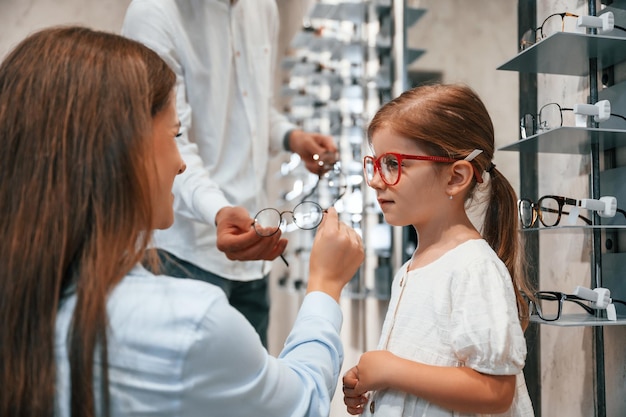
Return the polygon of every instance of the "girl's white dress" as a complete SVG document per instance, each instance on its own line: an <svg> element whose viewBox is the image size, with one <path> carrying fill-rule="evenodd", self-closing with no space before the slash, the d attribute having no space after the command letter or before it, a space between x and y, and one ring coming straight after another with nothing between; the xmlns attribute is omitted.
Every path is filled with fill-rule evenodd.
<svg viewBox="0 0 626 417"><path fill-rule="evenodd" d="M428 265L406 272L409 261L397 272L393 282L391 299L383 327L378 349L386 349L401 357L426 364L441 366L466 366L485 374L502 375L517 375L517 387L512 406L507 412L497 416L516 417L535 416L522 373L526 355L526 343L519 321L512 281L506 267L485 240L479 239L464 242ZM452 412L407 393L390 390L383 390L371 393L364 415L391 417L399 416L458 417L476 416Z"/></svg>

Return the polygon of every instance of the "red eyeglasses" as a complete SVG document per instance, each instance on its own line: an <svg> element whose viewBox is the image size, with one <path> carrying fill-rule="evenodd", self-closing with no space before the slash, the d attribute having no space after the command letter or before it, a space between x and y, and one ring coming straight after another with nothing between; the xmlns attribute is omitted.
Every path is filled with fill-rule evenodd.
<svg viewBox="0 0 626 417"><path fill-rule="evenodd" d="M369 156L364 157L363 168L367 184L371 186L371 182L377 171L383 182L389 186L394 186L400 181L401 175L402 160L417 160L441 163L452 163L458 161L459 159L437 156L415 155L411 155L395 153L385 153L376 158ZM483 151L476 150L463 160L470 161ZM475 167L472 165L477 182L482 183L482 178Z"/></svg>

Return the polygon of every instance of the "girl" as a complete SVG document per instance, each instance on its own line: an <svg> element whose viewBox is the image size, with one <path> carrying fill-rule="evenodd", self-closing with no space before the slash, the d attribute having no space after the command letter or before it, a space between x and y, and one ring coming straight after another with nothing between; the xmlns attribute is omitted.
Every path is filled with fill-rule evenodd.
<svg viewBox="0 0 626 417"><path fill-rule="evenodd" d="M532 416L533 412L522 373L526 352L523 327L526 323L528 306L521 294L531 293L521 272L516 213L516 196L511 186L492 163L494 148L493 126L484 104L472 90L463 85L429 85L408 91L382 107L373 119L367 132L375 156L365 158L364 169L368 185L374 189L386 222L396 226L412 225L418 234L418 246L412 257L396 274L392 287L392 295L377 351L364 352L356 366L344 375L344 400L349 413L385 416L471 416L489 414L508 416ZM466 204L484 181L489 187L489 198L482 236L467 217Z"/></svg>

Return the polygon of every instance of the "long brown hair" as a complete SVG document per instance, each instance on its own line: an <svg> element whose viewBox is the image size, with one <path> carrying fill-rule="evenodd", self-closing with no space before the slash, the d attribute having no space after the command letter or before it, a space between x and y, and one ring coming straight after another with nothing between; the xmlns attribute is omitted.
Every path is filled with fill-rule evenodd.
<svg viewBox="0 0 626 417"><path fill-rule="evenodd" d="M174 76L160 59L140 44L117 35L76 27L61 27L42 30L26 38L8 55L0 67L0 257L0 401L0 415L54 416L55 374L54 340L57 311L64 294L76 292L77 300L68 341L71 371L71 404L73 416L94 416L95 408L93 387L95 351L99 345L103 367L103 413L108 415L108 388L106 366L106 298L108 293L142 257L149 242L153 215L148 171L153 161L151 139L151 110L163 107L163 103L150 102L173 88Z"/></svg>
<svg viewBox="0 0 626 417"><path fill-rule="evenodd" d="M522 247L518 233L519 225L517 218L517 195L509 182L492 164L494 149L494 130L492 121L484 104L477 94L467 86L458 84L434 84L421 86L407 91L381 107L369 125L368 132L369 139L378 129L387 128L399 135L417 140L433 154L458 159L466 157L475 149L484 150L471 162L479 172L489 171L489 188L490 192L481 234L505 264L512 278L517 299L518 313L524 329L528 320L528 304L524 296L533 296L522 263ZM471 200L478 182L474 179L467 198Z"/></svg>

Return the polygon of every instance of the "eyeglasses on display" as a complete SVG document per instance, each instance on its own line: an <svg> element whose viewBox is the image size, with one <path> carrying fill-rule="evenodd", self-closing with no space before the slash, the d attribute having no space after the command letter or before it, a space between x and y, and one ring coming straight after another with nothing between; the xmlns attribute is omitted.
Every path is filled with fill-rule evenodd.
<svg viewBox="0 0 626 417"><path fill-rule="evenodd" d="M524 114L520 120L520 128L521 138L525 139L538 133L563 126L563 111L575 111L575 108L566 107L562 107L557 103L549 103L542 106L537 115L529 114ZM618 114L608 112L610 115L626 121L626 117Z"/></svg>
<svg viewBox="0 0 626 417"><path fill-rule="evenodd" d="M563 208L566 204L572 206L577 210L577 208L584 208L597 211L603 217L612 217L618 212L622 214L626 219L626 211L617 208L615 198L610 196L604 197L598 200L590 199L575 199L567 197L552 195L547 195L541 197L536 203L528 199L520 199L518 202L518 213L522 228L530 228L534 226L538 219L543 226L552 227L557 226L560 222L562 214L570 215L570 211L564 211ZM592 225L592 221L588 218L577 214L577 218L581 219L588 225Z"/></svg>
<svg viewBox="0 0 626 417"><path fill-rule="evenodd" d="M529 299L529 314L538 316L542 320L551 322L561 319L563 307L563 302L566 301L576 304L583 309L590 315L594 315L596 309L585 303L591 301L586 298L573 294L567 294L556 291L539 291L534 293L535 301ZM618 299L610 299L610 303L618 303L626 306L626 302Z"/></svg>
<svg viewBox="0 0 626 417"><path fill-rule="evenodd" d="M561 13L554 13L545 18L541 25L537 28L531 28L524 32L520 41L520 52L530 47L536 43L557 32L563 32L565 24L565 17L573 17L578 18L579 16L575 14L567 12Z"/></svg>
<svg viewBox="0 0 626 417"><path fill-rule="evenodd" d="M371 182L377 172L385 184L389 186L394 186L400 181L402 170L402 165L404 160L412 160L427 161L439 163L453 163L459 160L471 161L483 151L481 150L475 150L463 159L455 159L447 157L438 156L416 155L411 155L395 153L385 153L376 158L372 156L365 156L363 163L364 176L368 185L371 186ZM478 183L482 183L482 178L473 164L474 175Z"/></svg>

